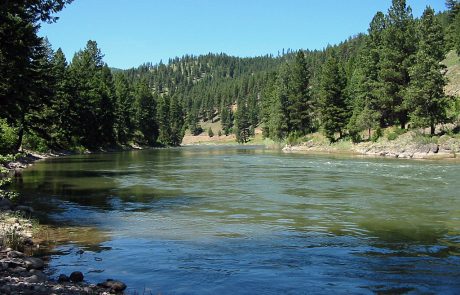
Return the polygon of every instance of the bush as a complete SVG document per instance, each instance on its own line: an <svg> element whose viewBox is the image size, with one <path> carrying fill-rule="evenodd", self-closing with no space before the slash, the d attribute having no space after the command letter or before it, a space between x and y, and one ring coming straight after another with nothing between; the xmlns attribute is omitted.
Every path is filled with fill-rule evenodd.
<svg viewBox="0 0 460 295"><path fill-rule="evenodd" d="M220 129L218 132L218 136L221 137L222 135L222 131Z"/></svg>
<svg viewBox="0 0 460 295"><path fill-rule="evenodd" d="M301 143L302 142L301 137L302 137L301 134L296 131L295 132L289 133L289 134L286 140L286 143L290 145L296 145Z"/></svg>
<svg viewBox="0 0 460 295"><path fill-rule="evenodd" d="M376 142L379 138L383 136L383 132L381 128L379 127L377 127L373 134L372 133L371 140L372 142Z"/></svg>
<svg viewBox="0 0 460 295"><path fill-rule="evenodd" d="M405 131L407 130L403 129L397 128L392 131L394 132L389 133L387 137L390 141L396 140L399 136L407 132Z"/></svg>
<svg viewBox="0 0 460 295"><path fill-rule="evenodd" d="M14 151L17 138L17 134L16 129L8 125L8 124L5 119L0 119L0 154L6 154L11 153Z"/></svg>
<svg viewBox="0 0 460 295"><path fill-rule="evenodd" d="M24 136L23 142L23 146L28 149L39 152L44 153L48 152L49 148L45 140L37 135L33 133L26 133Z"/></svg>
<svg viewBox="0 0 460 295"><path fill-rule="evenodd" d="M213 137L214 135L212 128L210 127L208 130L208 135L209 137Z"/></svg>

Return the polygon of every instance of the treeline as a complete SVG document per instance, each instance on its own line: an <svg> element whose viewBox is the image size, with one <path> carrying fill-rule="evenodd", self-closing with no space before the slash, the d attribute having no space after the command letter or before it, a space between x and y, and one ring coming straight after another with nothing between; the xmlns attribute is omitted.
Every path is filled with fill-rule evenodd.
<svg viewBox="0 0 460 295"><path fill-rule="evenodd" d="M460 49L459 1L447 1L448 12L436 15L428 6L420 19L414 19L410 9L404 0L394 0L387 14L378 12L372 20L367 35L361 35L344 44L326 49L324 62L319 69L314 67L306 60L304 52L299 52L293 62L285 64L272 78L271 87L265 90L263 125L266 136L276 139L282 139L292 135L303 135L320 129L332 141L347 135L355 141L360 141L362 132L367 129L369 138L372 130L395 125L417 127L429 127L434 135L436 125L454 119L447 113L453 102L443 91L447 82L444 76L444 67L441 63L449 49ZM344 46L349 46L352 41L355 49L343 54Z"/></svg>
<svg viewBox="0 0 460 295"><path fill-rule="evenodd" d="M415 19L405 0L394 0L387 13L378 12L370 24L368 33L355 36L338 45L315 51L303 50L296 52L289 50L278 56L267 55L253 58L241 58L220 54L211 54L170 59L167 64L147 64L128 70L111 69L103 60L103 56L95 41L89 41L84 49L76 53L69 64L60 48L55 53L46 40L37 36L40 22L57 20L52 14L64 8L71 0L23 0L19 1L3 1L0 6L0 153L13 152L23 146L34 149L93 149L129 144L168 145L179 146L187 129L194 135L204 132L200 125L203 121L221 122L220 134L235 134L239 142L247 142L255 133L255 128L261 128L265 137L277 140L300 137L320 130L332 141L349 135L354 141L362 140L363 133L394 125L418 127L430 127L433 134L437 124L451 121L458 111L449 112L453 100L445 95L443 88L446 84L443 67L440 63L450 49L460 52L460 2L455 0L447 0L447 12L436 14L428 7L420 19Z"/></svg>

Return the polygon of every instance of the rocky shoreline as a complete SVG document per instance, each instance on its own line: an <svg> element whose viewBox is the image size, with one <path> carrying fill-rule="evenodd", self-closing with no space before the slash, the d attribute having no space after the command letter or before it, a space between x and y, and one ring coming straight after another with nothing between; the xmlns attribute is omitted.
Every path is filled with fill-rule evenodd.
<svg viewBox="0 0 460 295"><path fill-rule="evenodd" d="M40 258L33 257L33 251L41 245L35 243L34 238L34 232L37 228L33 225L31 219L24 216L31 216L34 212L33 208L26 206L18 205L7 199L0 197L0 295L7 294L57 294L67 295L88 294L99 294L103 295L114 294L123 294L127 286L123 282L110 279L96 284L91 284L84 281L84 274L76 270L69 275L61 274L54 280L45 274L46 266L46 261ZM4 165L10 172L10 174L15 176L21 173L21 170L33 164L35 161L55 156L67 155L65 154L49 154L45 155L28 153L27 155Z"/></svg>
<svg viewBox="0 0 460 295"><path fill-rule="evenodd" d="M310 140L297 145L287 145L283 148L283 152L311 152L334 153L350 154L371 156L397 158L404 159L456 159L459 152L460 154L460 139L447 136L441 136L434 142L424 142L417 139L417 135L413 132L408 132L402 135L396 140L383 139L376 142L363 142L354 144L350 142L345 143L334 143L332 144L319 141Z"/></svg>

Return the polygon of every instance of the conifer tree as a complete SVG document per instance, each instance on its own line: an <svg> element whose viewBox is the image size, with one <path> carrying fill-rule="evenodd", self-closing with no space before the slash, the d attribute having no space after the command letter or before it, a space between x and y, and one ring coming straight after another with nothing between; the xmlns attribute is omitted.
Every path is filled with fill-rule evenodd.
<svg viewBox="0 0 460 295"><path fill-rule="evenodd" d="M170 129L171 135L169 144L173 146L178 146L180 145L185 134L184 123L184 115L182 111L182 106L180 105L179 98L175 95L173 95L170 100L170 109L169 107L170 115L170 120L169 118L170 125Z"/></svg>
<svg viewBox="0 0 460 295"><path fill-rule="evenodd" d="M114 82L116 101L116 125L115 127L117 135L117 138L120 143L125 143L129 141L133 136L135 129L135 116L136 112L135 107L135 101L131 87L127 80L125 75L121 73L114 74Z"/></svg>
<svg viewBox="0 0 460 295"><path fill-rule="evenodd" d="M410 77L411 79L407 93L406 107L410 110L410 118L412 123L416 126L424 127L429 126L432 135L434 135L436 124L445 122L446 118L446 109L448 105L447 99L444 93L444 88L446 81L441 71L443 66L439 63L445 58L445 48L443 32L441 26L435 17L434 10L428 7L424 12L418 27L418 35L420 39L419 48L415 59L415 63L410 69Z"/></svg>
<svg viewBox="0 0 460 295"><path fill-rule="evenodd" d="M385 28L385 20L382 12L378 12L374 17L370 25L368 37L365 40L365 44L360 53L357 65L354 71L350 82L347 86L349 95L351 97L353 106L352 116L350 120L348 128L352 136L355 140L359 140L358 136L360 131L368 129L368 137L370 139L371 129L377 127L381 119L381 114L379 110L380 106L378 88L378 74L380 70L379 66L381 57L382 37L382 33Z"/></svg>
<svg viewBox="0 0 460 295"><path fill-rule="evenodd" d="M250 126L249 117L246 101L243 99L239 99L237 103L237 109L235 118L236 124L235 122L236 127L235 132L237 142L241 143L245 143L249 141L250 132L249 131Z"/></svg>
<svg viewBox="0 0 460 295"><path fill-rule="evenodd" d="M161 95L158 99L157 117L159 129L159 135L158 140L161 144L166 145L170 145L171 141L170 114L170 109L169 111L170 105L169 96L165 95Z"/></svg>
<svg viewBox="0 0 460 295"><path fill-rule="evenodd" d="M289 115L289 132L300 132L302 135L312 131L312 122L311 118L312 108L312 101L310 93L310 72L305 57L304 53L301 49L296 55L295 59L291 67L291 78L289 88L288 106L287 108Z"/></svg>
<svg viewBox="0 0 460 295"><path fill-rule="evenodd" d="M386 19L386 27L382 34L382 42L379 77L379 90L382 118L384 126L399 123L403 129L408 119L408 112L403 103L405 91L410 81L409 74L409 69L412 64L414 55L416 51L416 42L415 25L412 14L411 8L406 5L406 0L392 0L392 5L389 10Z"/></svg>
<svg viewBox="0 0 460 295"><path fill-rule="evenodd" d="M344 81L344 77L341 76L341 73L337 59L334 53L330 53L322 69L319 92L321 105L321 119L325 135L330 141L335 141L335 133L339 133L341 138L345 126L347 125L348 114L344 92L345 85Z"/></svg>
<svg viewBox="0 0 460 295"><path fill-rule="evenodd" d="M150 90L148 84L146 80L141 80L136 86L135 94L136 108L136 119L138 128L142 134L146 142L150 145L154 145L159 135L159 129L158 124L156 120L156 104L155 99Z"/></svg>

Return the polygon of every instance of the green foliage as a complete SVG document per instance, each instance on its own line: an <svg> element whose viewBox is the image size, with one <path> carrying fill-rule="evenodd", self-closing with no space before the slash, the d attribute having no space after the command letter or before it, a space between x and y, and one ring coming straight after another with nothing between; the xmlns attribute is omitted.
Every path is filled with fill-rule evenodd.
<svg viewBox="0 0 460 295"><path fill-rule="evenodd" d="M379 89L381 100L381 110L382 118L386 125L399 124L404 127L408 120L408 114L405 103L403 105L405 90L409 83L409 68L411 67L417 44L416 42L415 25L412 14L411 8L407 6L405 0L393 0L386 19L385 28L382 33L382 45L380 50L381 58L379 62L380 70L378 74Z"/></svg>
<svg viewBox="0 0 460 295"><path fill-rule="evenodd" d="M383 132L382 128L378 127L377 127L373 134L372 133L371 140L373 142L377 142L377 140L383 136Z"/></svg>
<svg viewBox="0 0 460 295"><path fill-rule="evenodd" d="M9 126L5 119L0 119L0 155L10 153L14 151L16 145L17 135L16 129L10 126Z"/></svg>
<svg viewBox="0 0 460 295"><path fill-rule="evenodd" d="M236 139L238 143L243 143L243 144L249 141L250 133L250 125L247 106L246 102L242 99L241 98L238 102L238 106L235 119L236 121L236 126L235 131Z"/></svg>
<svg viewBox="0 0 460 295"><path fill-rule="evenodd" d="M211 127L209 127L208 131L208 135L209 137L213 137L214 135L213 131Z"/></svg>
<svg viewBox="0 0 460 295"><path fill-rule="evenodd" d="M300 131L296 131L291 133L290 133L286 139L286 143L289 145L295 145L300 144L303 140L304 139L302 134Z"/></svg>
<svg viewBox="0 0 460 295"><path fill-rule="evenodd" d="M406 91L406 99L405 103L406 107L410 112L411 121L415 127L425 127L430 126L432 135L434 134L436 124L446 122L447 118L447 113L448 101L444 92L444 88L446 81L441 71L442 67L440 63L444 58L444 38L441 26L434 17L434 12L431 8L427 8L422 17L418 29L420 37L419 49L415 58L415 62L410 69L409 74L411 79L408 87Z"/></svg>
<svg viewBox="0 0 460 295"><path fill-rule="evenodd" d="M148 87L147 81L143 80L138 83L136 87L135 94L135 100L137 113L136 114L136 119L137 127L143 137L143 141L152 146L156 141L159 135L158 125L156 118L156 103L154 98Z"/></svg>
<svg viewBox="0 0 460 295"><path fill-rule="evenodd" d="M218 132L218 137L221 137L222 136L222 132L220 129Z"/></svg>
<svg viewBox="0 0 460 295"><path fill-rule="evenodd" d="M23 147L29 150L33 150L38 152L45 153L49 152L49 148L47 144L47 141L42 138L36 134L32 132L24 134Z"/></svg>
<svg viewBox="0 0 460 295"><path fill-rule="evenodd" d="M344 127L347 125L348 113L344 94L345 84L345 80L341 73L338 61L332 52L327 58L322 70L320 88L321 118L325 135L331 142L335 141L335 133L339 132L341 138Z"/></svg>

